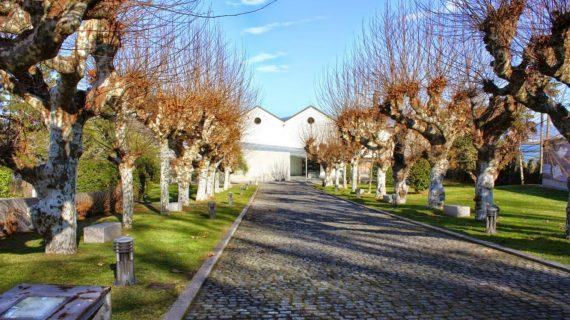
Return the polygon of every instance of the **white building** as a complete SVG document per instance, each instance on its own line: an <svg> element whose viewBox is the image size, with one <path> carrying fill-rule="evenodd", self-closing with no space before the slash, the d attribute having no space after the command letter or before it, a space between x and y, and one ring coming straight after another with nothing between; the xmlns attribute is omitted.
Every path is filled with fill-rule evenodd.
<svg viewBox="0 0 570 320"><path fill-rule="evenodd" d="M312 130L319 131L326 127L330 126L334 123L331 118L313 106L309 106L290 117L280 118L260 107L256 107L249 111L246 117L246 123L242 145L244 157L248 165L248 171L244 173L237 172L233 177L236 181L264 181L289 180L293 177L315 177L320 175L320 166L307 160L306 153L304 149L304 137Z"/></svg>

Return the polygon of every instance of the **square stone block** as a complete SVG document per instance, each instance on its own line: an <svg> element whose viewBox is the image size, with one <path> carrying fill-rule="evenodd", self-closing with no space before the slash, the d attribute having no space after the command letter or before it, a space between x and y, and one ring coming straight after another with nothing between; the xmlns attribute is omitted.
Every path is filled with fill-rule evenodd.
<svg viewBox="0 0 570 320"><path fill-rule="evenodd" d="M389 194L385 195L384 195L382 199L384 203L385 202L388 203L392 203L392 199L393 195Z"/></svg>
<svg viewBox="0 0 570 320"><path fill-rule="evenodd" d="M120 236L122 231L121 223L117 222L107 222L103 223L97 224L84 228L84 243L103 243L111 241Z"/></svg>
<svg viewBox="0 0 570 320"><path fill-rule="evenodd" d="M444 205L444 214L449 216L456 217L469 217L470 215L470 207L466 206L452 205Z"/></svg>

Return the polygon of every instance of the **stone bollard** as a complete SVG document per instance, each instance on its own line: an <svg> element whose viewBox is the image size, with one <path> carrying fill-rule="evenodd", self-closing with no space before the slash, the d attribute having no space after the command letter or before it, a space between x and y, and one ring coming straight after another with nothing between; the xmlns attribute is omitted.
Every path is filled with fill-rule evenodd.
<svg viewBox="0 0 570 320"><path fill-rule="evenodd" d="M230 192L228 194L228 202L229 206L233 206L234 204L234 199L233 194L234 193Z"/></svg>
<svg viewBox="0 0 570 320"><path fill-rule="evenodd" d="M136 280L134 270L134 239L126 236L122 236L114 240L114 251L115 249L117 264L116 262L115 285L118 286L126 286L135 284Z"/></svg>
<svg viewBox="0 0 570 320"><path fill-rule="evenodd" d="M338 185L335 184L335 193L338 193L339 191Z"/></svg>
<svg viewBox="0 0 570 320"><path fill-rule="evenodd" d="M498 210L496 207L487 205L486 216L486 233L490 235L492 234L496 234L497 233L496 229L497 223Z"/></svg>
<svg viewBox="0 0 570 320"><path fill-rule="evenodd" d="M213 201L209 201L208 204L209 215L210 219L212 219L216 218L216 203Z"/></svg>

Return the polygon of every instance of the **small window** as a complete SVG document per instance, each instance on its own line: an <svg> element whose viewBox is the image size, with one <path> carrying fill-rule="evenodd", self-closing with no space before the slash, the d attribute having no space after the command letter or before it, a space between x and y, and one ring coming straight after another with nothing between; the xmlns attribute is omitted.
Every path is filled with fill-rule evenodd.
<svg viewBox="0 0 570 320"><path fill-rule="evenodd" d="M309 124L313 124L315 121L313 117L309 117L307 120L307 121Z"/></svg>
<svg viewBox="0 0 570 320"><path fill-rule="evenodd" d="M255 125L256 124L260 124L261 123L261 119L258 117L257 116L254 120Z"/></svg>

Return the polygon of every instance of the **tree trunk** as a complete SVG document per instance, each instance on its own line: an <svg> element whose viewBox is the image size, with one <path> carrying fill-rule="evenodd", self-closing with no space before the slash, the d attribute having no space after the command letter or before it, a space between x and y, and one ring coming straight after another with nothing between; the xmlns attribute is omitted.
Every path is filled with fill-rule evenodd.
<svg viewBox="0 0 570 320"><path fill-rule="evenodd" d="M395 161L393 168L394 190L396 197L396 204L405 204L407 200L408 188L406 181L409 173L409 166L403 165L399 165Z"/></svg>
<svg viewBox="0 0 570 320"><path fill-rule="evenodd" d="M376 195L376 199L382 199L384 195L386 195L387 191L386 186L386 174L387 168L385 168L385 166L380 165L377 170L377 182Z"/></svg>
<svg viewBox="0 0 570 320"><path fill-rule="evenodd" d="M192 173L193 169L191 163L187 162L183 162L178 164L177 168L178 196L178 210L182 211L184 206L190 206L190 185Z"/></svg>
<svg viewBox="0 0 570 320"><path fill-rule="evenodd" d="M519 169L521 185L523 185L525 184L524 177L524 156L522 150L519 149Z"/></svg>
<svg viewBox="0 0 570 320"><path fill-rule="evenodd" d="M368 194L371 194L372 188L373 170L373 163L370 163L371 166L370 167L368 181Z"/></svg>
<svg viewBox="0 0 570 320"><path fill-rule="evenodd" d="M566 205L566 239L570 239L570 193L568 193L568 202ZM568 188L569 191L570 189L570 177L568 177L568 181L566 184Z"/></svg>
<svg viewBox="0 0 570 320"><path fill-rule="evenodd" d="M340 165L336 165L338 166L335 166L335 181L334 185L338 188L340 185Z"/></svg>
<svg viewBox="0 0 570 320"><path fill-rule="evenodd" d="M354 160L353 162L352 160L351 167L352 172L351 188L352 192L356 192L356 190L358 187L358 160Z"/></svg>
<svg viewBox="0 0 570 320"><path fill-rule="evenodd" d="M345 162L343 162L343 188L346 189L347 187L347 167Z"/></svg>
<svg viewBox="0 0 570 320"><path fill-rule="evenodd" d="M50 254L75 254L77 250L77 240L76 236L77 220L76 204L75 199L76 193L77 171L78 162L82 151L82 138L83 124L78 121L74 123L69 123L70 119L77 119L72 115L68 114L60 109L50 115L50 128L48 158L44 166L39 169L38 181L34 186L38 194L38 201L31 209L31 215L36 231L43 236L45 243L45 253Z"/></svg>
<svg viewBox="0 0 570 320"><path fill-rule="evenodd" d="M333 186L332 168L331 167L327 167L326 169L325 167L325 175L324 186L327 187Z"/></svg>
<svg viewBox="0 0 570 320"><path fill-rule="evenodd" d="M215 169L214 174L214 190L213 188L214 193L218 193L221 192L220 187L220 181L219 170L217 169Z"/></svg>
<svg viewBox="0 0 570 320"><path fill-rule="evenodd" d="M230 169L228 168L226 168L224 172L224 180L223 189L225 190L229 190L231 188L230 177Z"/></svg>
<svg viewBox="0 0 570 320"><path fill-rule="evenodd" d="M207 179L206 194L208 198L209 199L213 197L215 193L214 186L215 188L215 172L216 170L214 165L210 165L210 167L208 171Z"/></svg>
<svg viewBox="0 0 570 320"><path fill-rule="evenodd" d="M478 172L475 191L475 206L476 220L483 221L486 217L486 209L488 205L493 207L494 203L494 195L493 193L495 180L498 174L497 169L498 163L493 159L489 159L489 157L484 157L478 161Z"/></svg>
<svg viewBox="0 0 570 320"><path fill-rule="evenodd" d="M208 199L207 192L206 194L208 181L209 163L208 161L205 161L199 169L198 176L198 183L197 188L196 201L204 201Z"/></svg>
<svg viewBox="0 0 570 320"><path fill-rule="evenodd" d="M168 214L169 196L170 170L170 151L167 138L160 141L160 188L161 192L160 203L160 210L161 214Z"/></svg>
<svg viewBox="0 0 570 320"><path fill-rule="evenodd" d="M126 161L119 164L119 170L121 179L122 201L122 227L127 230L132 228L133 218L134 193L133 178L133 174L134 164L129 161Z"/></svg>
<svg viewBox="0 0 570 320"><path fill-rule="evenodd" d="M443 183L445 176L449 166L449 162L447 159L447 154L445 154L436 159L430 173L430 180L428 200L428 207L432 209L443 209L444 204L445 200L445 191Z"/></svg>

